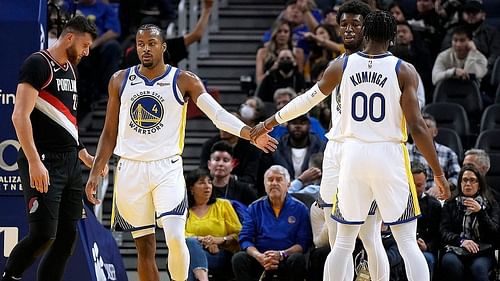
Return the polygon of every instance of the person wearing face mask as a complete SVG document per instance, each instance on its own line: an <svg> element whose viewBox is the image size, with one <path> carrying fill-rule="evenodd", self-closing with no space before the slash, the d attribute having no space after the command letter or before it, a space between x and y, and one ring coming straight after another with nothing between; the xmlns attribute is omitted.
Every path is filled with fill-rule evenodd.
<svg viewBox="0 0 500 281"><path fill-rule="evenodd" d="M294 56L291 50L287 49L284 49L279 52L278 57L276 62L278 65L277 69L270 70L265 76L258 88L256 92L256 95L265 102L273 102L273 95L276 90L282 88L291 87L297 92L302 91L305 87L305 82L304 77L298 70Z"/></svg>
<svg viewBox="0 0 500 281"><path fill-rule="evenodd" d="M259 122L265 120L265 104L260 98L255 96L252 96L247 98L245 102L241 105L239 109L239 113L243 122L249 126L253 127Z"/></svg>

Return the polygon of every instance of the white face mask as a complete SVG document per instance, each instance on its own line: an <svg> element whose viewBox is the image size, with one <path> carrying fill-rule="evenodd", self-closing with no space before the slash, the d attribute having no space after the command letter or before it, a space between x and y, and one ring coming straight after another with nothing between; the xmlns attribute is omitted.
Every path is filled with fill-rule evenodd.
<svg viewBox="0 0 500 281"><path fill-rule="evenodd" d="M251 107L246 104L242 104L240 108L240 114L242 118L247 120L251 120L254 118L255 114L255 109Z"/></svg>

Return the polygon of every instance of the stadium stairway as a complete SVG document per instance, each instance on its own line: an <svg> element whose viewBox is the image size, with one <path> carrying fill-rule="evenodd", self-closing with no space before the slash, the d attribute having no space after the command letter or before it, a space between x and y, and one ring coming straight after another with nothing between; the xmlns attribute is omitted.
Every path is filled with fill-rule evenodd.
<svg viewBox="0 0 500 281"><path fill-rule="evenodd" d="M274 20L279 14L284 5L282 0L229 0L227 7L221 7L219 11L219 31L210 34L209 40L210 56L198 59L198 75L207 82L207 87L219 90L219 102L228 110L236 110L246 97L240 86L240 75L253 75L255 67L255 57L257 49L261 46L261 38L265 30L271 27ZM198 167L202 144L209 138L217 134L217 130L209 119L203 117L187 120L185 145L183 156L185 172ZM80 135L82 140L91 154L95 153L99 137L104 125L106 104L101 103L94 106L93 111L80 122ZM136 252L133 240L129 233L115 232L115 237L118 243L127 271L136 271ZM112 208L113 177L115 158L113 158L110 165L109 186L103 202L103 212L102 221L104 226L109 228ZM166 264L167 250L163 233L160 229L157 233L157 263L160 270L165 272ZM85 183L88 176L89 169L84 168L84 175Z"/></svg>

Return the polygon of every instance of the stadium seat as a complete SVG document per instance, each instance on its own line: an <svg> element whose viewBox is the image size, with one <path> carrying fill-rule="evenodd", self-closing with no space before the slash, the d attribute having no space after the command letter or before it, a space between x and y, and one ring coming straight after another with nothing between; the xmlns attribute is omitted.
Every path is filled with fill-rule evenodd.
<svg viewBox="0 0 500 281"><path fill-rule="evenodd" d="M438 134L435 139L437 143L442 144L448 147L454 151L457 155L459 163L461 163L463 159L464 155L463 146L459 136L454 130L447 128L438 128Z"/></svg>
<svg viewBox="0 0 500 281"><path fill-rule="evenodd" d="M456 103L462 105L469 117L470 124L472 125L471 130L476 131L479 121L483 104L478 84L477 82L469 80L449 79L445 79L436 85L433 95L433 102L445 102Z"/></svg>
<svg viewBox="0 0 500 281"><path fill-rule="evenodd" d="M435 118L438 128L446 128L454 130L459 136L464 143L469 135L470 135L469 122L466 111L460 104L455 103L441 102L437 103L432 103L425 106L422 111L429 114Z"/></svg>
<svg viewBox="0 0 500 281"><path fill-rule="evenodd" d="M495 129L500 129L500 104L494 104L489 106L488 106L483 113L481 120L481 124L480 129L481 132L486 130Z"/></svg>
<svg viewBox="0 0 500 281"><path fill-rule="evenodd" d="M500 188L500 129L492 129L481 132L477 140L476 144L476 148L484 149L489 155L490 159L490 169L487 174L486 177L489 185L495 188Z"/></svg>
<svg viewBox="0 0 500 281"><path fill-rule="evenodd" d="M500 84L500 57L497 57L494 63L493 68L491 73L491 77L490 84L496 86Z"/></svg>

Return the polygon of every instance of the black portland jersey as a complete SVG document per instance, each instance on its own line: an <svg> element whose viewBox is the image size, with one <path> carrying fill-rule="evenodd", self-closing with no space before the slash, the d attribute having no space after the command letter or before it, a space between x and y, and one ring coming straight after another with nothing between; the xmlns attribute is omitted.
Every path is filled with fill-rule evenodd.
<svg viewBox="0 0 500 281"><path fill-rule="evenodd" d="M72 65L68 62L64 65L58 64L48 51L44 50L33 54L27 58L21 68L20 74L19 83L27 83L33 86L39 92L34 109L30 116L32 126L34 141L37 149L55 151L67 151L74 150L78 145L78 134L76 117L78 97L76 85L76 76Z"/></svg>

